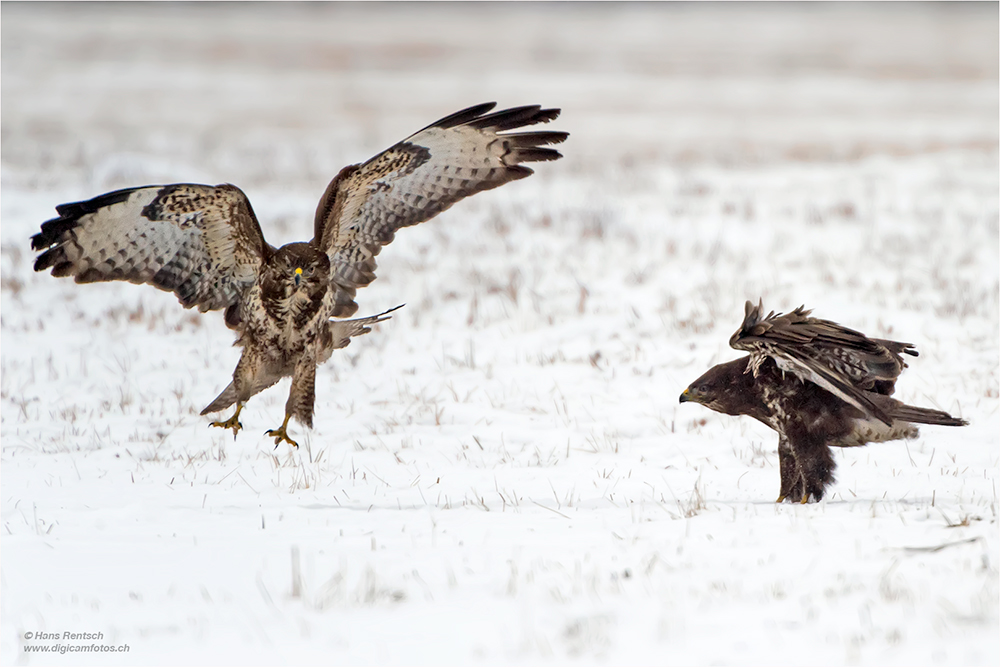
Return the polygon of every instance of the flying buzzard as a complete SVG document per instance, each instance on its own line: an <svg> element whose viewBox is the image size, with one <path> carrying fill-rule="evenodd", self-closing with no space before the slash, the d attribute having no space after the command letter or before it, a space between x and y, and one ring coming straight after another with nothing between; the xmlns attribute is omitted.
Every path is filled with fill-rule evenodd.
<svg viewBox="0 0 1000 667"><path fill-rule="evenodd" d="M810 311L800 307L787 315L771 313L762 318L762 306L747 302L744 322L731 339L730 346L752 354L711 368L682 392L680 402L696 402L722 414L751 416L779 433L778 447L781 487L777 503L787 499L804 503L812 497L820 501L826 487L833 482L834 461L829 447L849 447L918 436L917 424L964 426L967 422L941 411L910 406L892 398L895 380L906 366L901 354L919 356L912 344L871 338L830 321L809 317Z"/></svg>
<svg viewBox="0 0 1000 667"><path fill-rule="evenodd" d="M490 113L496 103L484 103L455 113L430 125L364 163L345 167L329 184L316 209L313 239L276 248L266 242L246 195L234 185L174 184L123 189L87 201L56 206L59 217L46 222L31 240L33 249L42 251L33 266L36 271L51 269L54 276L73 276L78 283L124 280L173 292L185 308L197 306L201 312L223 309L226 324L235 331L243 351L231 382L201 414L223 410L236 403L233 417L210 425L240 431L239 414L248 399L284 377L293 377L282 425L266 434L297 447L286 431L291 417L312 428L316 367L387 314L347 321L331 321L330 317L347 317L357 311L356 290L375 280L376 256L398 229L426 221L466 197L533 174L523 163L560 159L561 153L546 146L564 141L569 134L555 131L510 132L557 118L561 110L526 106Z"/></svg>

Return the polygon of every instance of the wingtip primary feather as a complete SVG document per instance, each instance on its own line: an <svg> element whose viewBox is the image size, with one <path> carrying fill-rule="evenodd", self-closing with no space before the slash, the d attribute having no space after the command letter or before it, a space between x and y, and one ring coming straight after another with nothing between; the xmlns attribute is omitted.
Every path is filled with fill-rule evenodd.
<svg viewBox="0 0 1000 667"><path fill-rule="evenodd" d="M55 208L59 216L42 223L40 231L31 237L31 246L33 250L46 250L35 262L35 270L40 271L50 267L58 260L59 249L65 240L64 235L81 225L81 219L85 216L96 213L102 209L127 201L136 191L153 188L161 188L165 186L152 185L121 189L99 195L87 200L59 204Z"/></svg>
<svg viewBox="0 0 1000 667"><path fill-rule="evenodd" d="M558 118L562 110L557 108L543 109L537 104L510 108L495 112L470 121L467 125L479 129L488 129L498 133L540 123L546 123Z"/></svg>
<svg viewBox="0 0 1000 667"><path fill-rule="evenodd" d="M549 122L559 117L562 109L556 108L541 109L541 105L527 105L505 109L490 113L496 106L497 102L487 102L468 107L444 117L419 130L416 134L432 128L445 129L466 125L478 129L487 129L497 132L501 132L531 125Z"/></svg>
<svg viewBox="0 0 1000 667"><path fill-rule="evenodd" d="M423 131L432 128L440 128L445 129L465 124L483 116L496 107L497 101L482 103L468 107L444 117L427 126L419 131Z"/></svg>
<svg viewBox="0 0 1000 667"><path fill-rule="evenodd" d="M520 132L515 134L501 135L509 141L514 141L517 145L527 147L536 147L546 145L550 145L563 143L569 136L569 132L546 130L534 131Z"/></svg>
<svg viewBox="0 0 1000 667"><path fill-rule="evenodd" d="M560 159L562 155L560 152L553 149L537 147L532 148L520 149L515 153L519 162L531 162L552 161Z"/></svg>

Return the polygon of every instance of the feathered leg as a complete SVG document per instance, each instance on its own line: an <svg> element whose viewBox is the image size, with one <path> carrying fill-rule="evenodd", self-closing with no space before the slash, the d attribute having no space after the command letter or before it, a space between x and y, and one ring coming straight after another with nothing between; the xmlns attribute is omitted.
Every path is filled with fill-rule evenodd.
<svg viewBox="0 0 1000 667"><path fill-rule="evenodd" d="M274 437L276 446L284 441L297 448L297 443L287 436L287 426L291 417L295 417L300 422L311 429L315 395L315 383L316 365L314 360L305 356L296 365L289 396L285 408L285 419L279 428L267 431L266 435Z"/></svg>
<svg viewBox="0 0 1000 667"><path fill-rule="evenodd" d="M786 498L794 501L800 501L803 495L804 485L804 480L793 450L788 440L783 435L779 437L778 449L779 457L779 466L781 478L781 488L776 503L782 503Z"/></svg>
<svg viewBox="0 0 1000 667"><path fill-rule="evenodd" d="M803 493L800 500L803 504L808 502L810 495L818 501L822 499L824 495L825 487L834 481L833 471L836 465L830 449L825 442L820 442L810 438L792 442L804 482Z"/></svg>
<svg viewBox="0 0 1000 667"><path fill-rule="evenodd" d="M264 365L256 352L247 346L244 351L236 368L233 373L233 380L215 400L201 412L202 415L223 410L235 403L236 407L235 413L228 420L211 422L209 426L232 429L235 438L242 426L238 419L245 402L251 397L260 391L276 383L280 376L274 376L265 372Z"/></svg>

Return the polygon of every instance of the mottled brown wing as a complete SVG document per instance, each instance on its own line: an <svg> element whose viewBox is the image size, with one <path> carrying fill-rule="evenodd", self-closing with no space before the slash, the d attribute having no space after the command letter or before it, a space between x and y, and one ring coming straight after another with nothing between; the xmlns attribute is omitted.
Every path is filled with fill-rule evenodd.
<svg viewBox="0 0 1000 667"><path fill-rule="evenodd" d="M809 317L810 311L801 306L788 314L770 312L765 318L761 302L756 307L749 300L746 305L744 322L731 338L730 344L733 348L750 352L753 356L750 367L756 369L763 357L770 356L781 369L820 386L886 424L891 424L891 417L870 399L866 392L891 393L895 380L906 366L899 353L917 355L911 344L873 339L831 321Z"/></svg>
<svg viewBox="0 0 1000 667"><path fill-rule="evenodd" d="M235 306L243 289L253 283L262 263L273 249L265 243L259 224L244 193L233 185L174 184L119 190L85 201L57 206L58 217L43 223L40 232L32 237L32 249L42 250L33 267L37 272L51 268L53 276L73 276L78 283L119 280L151 285L174 293L185 307L197 306L201 312ZM227 322L234 325L240 315L232 310L226 313Z"/></svg>
<svg viewBox="0 0 1000 667"><path fill-rule="evenodd" d="M332 280L338 290L333 315L339 317L349 316L358 309L353 300L357 290L375 279L376 257L382 247L392 241L396 230L426 221L465 197L529 176L533 171L521 163L555 160L562 156L558 151L544 146L563 142L569 134L555 131L503 133L511 130L556 119L560 109L542 109L539 105L519 107L488 114L496 103L486 103L457 112L430 125L361 165L348 166L330 183L316 210L313 244L328 254L332 265Z"/></svg>

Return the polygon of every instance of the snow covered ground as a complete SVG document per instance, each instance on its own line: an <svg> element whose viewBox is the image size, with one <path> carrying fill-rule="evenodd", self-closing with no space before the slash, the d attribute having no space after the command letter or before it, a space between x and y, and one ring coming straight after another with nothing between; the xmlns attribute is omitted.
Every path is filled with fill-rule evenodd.
<svg viewBox="0 0 1000 667"><path fill-rule="evenodd" d="M1000 662L997 502L1000 420L998 413L998 82L997 6L436 5L180 6L4 4L2 30L2 554L0 660L5 664L992 664ZM318 374L315 430L292 426L302 449L275 448L262 433L280 422L288 381L250 401L236 442L197 414L228 381L239 354L219 315L184 311L172 295L126 284L82 285L32 272L28 238L61 204L131 185L183 181L237 184L247 192L272 244L308 238L314 206L330 177L441 116L484 100L563 107L554 128L571 132L561 162L540 165L532 178L468 199L424 226L402 231L380 257L378 280L358 294L362 315L406 303L393 318L331 359ZM814 307L815 313L869 333L916 343L921 353L898 383L898 398L967 417L966 429L923 427L920 439L837 452L838 481L821 504L779 506L776 435L755 423L676 403L681 389L713 364L738 355L726 346L747 298L762 297L767 308ZM128 653L40 655L38 633L104 633L96 643L129 647Z"/></svg>

